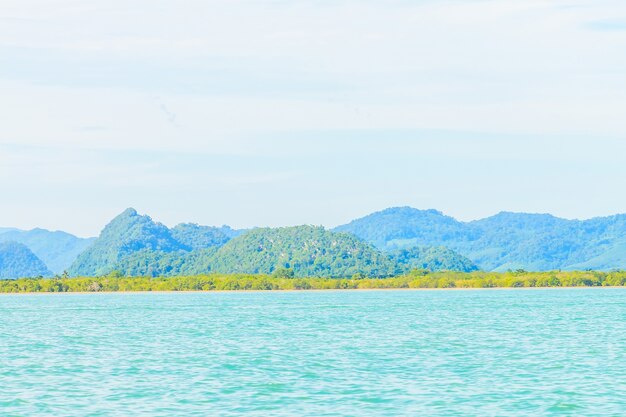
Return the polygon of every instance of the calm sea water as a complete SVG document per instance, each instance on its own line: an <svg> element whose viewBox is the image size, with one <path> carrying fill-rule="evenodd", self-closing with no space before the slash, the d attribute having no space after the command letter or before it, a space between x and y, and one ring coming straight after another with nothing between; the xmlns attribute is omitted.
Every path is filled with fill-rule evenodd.
<svg viewBox="0 0 626 417"><path fill-rule="evenodd" d="M277 292L265 293L208 293L33 295L0 295L0 415L5 416L503 416L626 416L626 289L563 289L547 290Z"/></svg>

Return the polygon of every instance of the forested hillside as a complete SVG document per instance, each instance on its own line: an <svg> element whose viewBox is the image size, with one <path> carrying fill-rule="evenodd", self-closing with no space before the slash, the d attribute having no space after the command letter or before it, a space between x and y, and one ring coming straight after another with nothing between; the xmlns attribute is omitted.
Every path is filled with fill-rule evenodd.
<svg viewBox="0 0 626 417"><path fill-rule="evenodd" d="M232 236L227 235L222 229L216 227L202 226L195 224L186 223L178 225L171 230L172 237L182 245L191 250L206 248L223 245L230 240Z"/></svg>
<svg viewBox="0 0 626 417"><path fill-rule="evenodd" d="M11 241L21 243L28 247L34 254L44 262L49 270L56 274L61 274L68 269L75 259L81 253L93 242L93 238L90 239L80 238L65 232L55 231L54 232L42 229L34 229L29 231L14 229L0 229L0 242L7 242Z"/></svg>
<svg viewBox="0 0 626 417"><path fill-rule="evenodd" d="M397 275L415 269L438 271L447 270L469 272L477 269L470 261L454 252L443 248L424 248L411 250L404 254L387 255L351 236L331 232L319 227L300 226L291 228L267 229L256 229L232 240L219 249L215 247L190 251L163 252L145 249L125 256L109 269L124 276L161 276L192 275L210 273L260 273L299 277L317 276L324 277L350 277L356 275L376 277Z"/></svg>
<svg viewBox="0 0 626 417"><path fill-rule="evenodd" d="M359 273L369 276L389 276L398 273L397 266L384 255L369 245L351 235L331 232L322 227L306 226L280 228L261 228L252 230L245 234L232 240L216 252L212 264L212 271L226 273L273 273L280 268L293 271L295 275L300 277L311 276L344 277Z"/></svg>
<svg viewBox="0 0 626 417"><path fill-rule="evenodd" d="M434 210L421 210L405 207L384 210L353 221L334 230L351 233L373 244L383 250L393 250L401 248L410 248L416 245L435 246L444 246L454 250L467 257L483 269L500 271L522 269L542 271L561 269L594 269L605 270L626 268L626 215L601 217L583 221L561 219L548 214L532 214L503 212L485 219L469 222L461 222Z"/></svg>
<svg viewBox="0 0 626 417"><path fill-rule="evenodd" d="M69 272L73 276L99 276L114 272L126 276L158 276L189 275L214 272L219 273L260 273L302 277L309 276L346 277L360 274L375 277L391 276L416 268L436 271L445 269L470 271L476 268L471 262L452 251L441 248L420 248L394 257L382 252L350 234L332 232L321 227L305 226L278 228L256 228L241 234L227 227L216 228L191 224L182 224L170 229L146 216L139 215L134 209L128 209L108 224L93 245L80 255Z"/></svg>
<svg viewBox="0 0 626 417"><path fill-rule="evenodd" d="M87 250L80 254L69 270L70 275L80 275L91 276L109 273L119 261L126 256L142 250L162 251L167 253L185 249L185 245L174 239L170 230L162 224L154 222L149 216L140 215L133 209L128 209L112 220L104 229L98 238Z"/></svg>
<svg viewBox="0 0 626 417"><path fill-rule="evenodd" d="M0 241L16 240L22 242L56 274L61 274L74 259L68 270L71 276L100 276L116 271L123 275L170 276L183 274L218 273L252 273L344 277L353 275L386 276L403 273L411 269L469 271L477 270L502 271L523 269L536 271L586 269L608 270L626 269L626 214L580 221L561 219L548 214L502 213L473 222L462 222L435 210L420 210L408 207L399 207L376 212L329 231L321 227L305 226L236 230L227 226L215 227L186 223L170 228L128 208L107 225L97 239L81 239L63 232L53 232L37 229L27 232L8 228L0 229ZM17 276L25 276L28 270L16 271Z"/></svg>
<svg viewBox="0 0 626 417"><path fill-rule="evenodd" d="M451 241L462 241L474 238L464 223L458 221L435 210L420 210L407 207L397 207L377 212L335 228L334 231L351 233L383 250L405 249L417 246L440 246Z"/></svg>
<svg viewBox="0 0 626 417"><path fill-rule="evenodd" d="M23 244L16 242L0 242L0 278L4 279L9 278L48 276L52 274L41 260Z"/></svg>
<svg viewBox="0 0 626 417"><path fill-rule="evenodd" d="M408 249L400 249L390 253L390 259L399 265L404 265L406 270L415 269L420 269L430 271L449 271L470 272L478 270L477 265L467 258L443 246L436 247L415 247Z"/></svg>

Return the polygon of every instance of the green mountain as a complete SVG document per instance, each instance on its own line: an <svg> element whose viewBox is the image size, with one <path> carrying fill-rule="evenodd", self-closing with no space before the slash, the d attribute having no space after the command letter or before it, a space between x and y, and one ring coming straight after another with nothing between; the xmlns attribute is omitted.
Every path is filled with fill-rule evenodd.
<svg viewBox="0 0 626 417"><path fill-rule="evenodd" d="M269 274L282 273L297 276L349 277L359 274L375 277L394 275L415 269L472 271L477 267L469 260L446 248L416 248L409 251L401 250L389 256L349 234L331 232L321 227L306 226L279 228L260 228L251 230L219 247L215 245L190 251L181 250L168 252L144 248L124 256L110 268L125 276L157 276L190 275L213 272L228 273L260 273Z"/></svg>
<svg viewBox="0 0 626 417"><path fill-rule="evenodd" d="M188 271L205 270L208 266L206 258L234 237L243 233L227 226L211 227L188 223L178 225L171 229L145 215L139 215L136 210L129 208L112 220L87 249L78 256L68 271L71 276L96 276L103 275L116 271L129 275L165 276L183 273L194 273Z"/></svg>
<svg viewBox="0 0 626 417"><path fill-rule="evenodd" d="M420 248L388 255L350 234L333 232L320 227L304 226L277 228L257 228L244 232L236 231L225 226L220 228L188 224L181 224L171 229L132 209L128 209L109 223L89 248L79 255L69 271L71 276L97 276L116 272L126 276L166 276L215 272L226 273L283 273L297 276L349 277L358 274L374 277L395 275L415 268L437 270L472 270L476 267L464 257L444 248Z"/></svg>
<svg viewBox="0 0 626 417"><path fill-rule="evenodd" d="M335 231L350 233L384 250L404 249L419 246L440 246L449 241L465 240L470 237L467 227L462 223L435 210L420 210L408 207L391 208L371 214L334 229Z"/></svg>
<svg viewBox="0 0 626 417"><path fill-rule="evenodd" d="M124 275L142 275L155 276L188 275L213 272L230 273L260 273L271 274L283 270L287 273L299 277L309 276L344 277L359 273L371 276L389 276L399 272L397 265L386 256L369 245L350 235L330 232L321 227L304 226L275 229L265 228L254 229L231 240L220 248L214 247L194 250L190 252L181 251L168 253L162 251L144 250L128 255L115 264L114 269Z"/></svg>
<svg viewBox="0 0 626 417"><path fill-rule="evenodd" d="M176 240L169 229L162 224L154 222L149 216L139 215L134 209L129 208L111 221L103 230L100 235L89 248L79 255L68 271L71 276L94 276L106 274L112 271L117 263L126 256L144 250L171 252L188 249L187 247Z"/></svg>
<svg viewBox="0 0 626 417"><path fill-rule="evenodd" d="M603 270L626 268L626 215L601 217L583 221L562 219L546 214L535 214L503 212L485 219L469 222L461 222L434 210L421 210L405 207L384 210L353 221L334 230L353 234L383 250L392 250L417 246L445 246L467 257L482 269L499 271L521 269L542 271L560 269L583 269L590 268Z"/></svg>
<svg viewBox="0 0 626 417"><path fill-rule="evenodd" d="M406 270L415 269L421 269L435 272L444 271L452 271L471 272L479 269L475 263L454 251L442 246L436 247L416 247L408 249L401 249L390 253L390 259L399 265L404 265Z"/></svg>
<svg viewBox="0 0 626 417"><path fill-rule="evenodd" d="M171 230L172 237L183 245L191 249L199 249L223 245L231 239L232 235L230 236L225 233L223 228L205 226L189 223L179 224Z"/></svg>
<svg viewBox="0 0 626 417"><path fill-rule="evenodd" d="M239 236L244 233L248 231L244 229L234 229L227 225L224 225L218 228L220 232L221 232L225 235L230 239Z"/></svg>
<svg viewBox="0 0 626 417"><path fill-rule="evenodd" d="M347 234L330 232L322 227L306 226L279 228L262 228L254 229L230 241L215 253L211 267L213 272L234 273L262 273L271 274L281 268L293 270L295 276L301 277L308 276L344 277L359 273L371 276L389 276L398 272L395 264L380 252L359 239Z"/></svg>
<svg viewBox="0 0 626 417"><path fill-rule="evenodd" d="M93 238L80 238L65 232L57 231L50 231L38 228L28 231L13 229L0 229L0 242L7 242L12 241L24 244L39 258L46 264L47 268L51 270L54 274L62 274L72 263L94 240Z"/></svg>
<svg viewBox="0 0 626 417"><path fill-rule="evenodd" d="M26 246L17 242L0 242L0 279L8 279L26 277L48 276L52 275L44 263Z"/></svg>
<svg viewBox="0 0 626 417"><path fill-rule="evenodd" d="M320 227L304 226L281 228L261 228L238 232L227 227L211 227L183 223L171 229L129 208L107 225L98 239L76 259L69 271L71 275L103 275L117 270L125 275L169 275L213 272L236 273L292 273L296 276L350 276L357 273L374 276L385 276L404 272L412 268L438 270L510 270L598 269L603 270L626 268L626 214L581 221L561 219L547 214L502 213L480 220L469 222L458 221L435 210L424 210L402 207L377 212L330 231ZM5 231L0 237L13 232Z"/></svg>

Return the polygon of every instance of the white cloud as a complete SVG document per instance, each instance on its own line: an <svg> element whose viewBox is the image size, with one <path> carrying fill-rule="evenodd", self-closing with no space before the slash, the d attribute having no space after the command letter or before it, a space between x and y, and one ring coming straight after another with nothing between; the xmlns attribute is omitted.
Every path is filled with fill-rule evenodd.
<svg viewBox="0 0 626 417"><path fill-rule="evenodd" d="M591 158L596 164L620 162L626 129L622 113L626 105L626 33L619 24L626 15L626 2L614 0L387 1L356 1L134 1L3 0L0 10L0 143L32 147L0 154L0 189L15 200L29 201L28 192L50 190L48 207L63 204L56 195L110 195L110 212L131 204L135 194L142 204L159 206L156 188L186 200L176 187L201 188L206 194L241 204L264 204L278 214L267 222L283 219L333 222L344 216L313 202L326 192L329 200L367 207L394 203L393 190L398 204L420 171L397 171L398 157L408 156L450 170L450 177L428 176L432 204L410 197L424 206L455 205L436 191L453 188L458 176L468 185L486 181L484 175L467 168L473 160L492 165L504 160L538 164L573 164ZM472 195L462 193L465 213L483 213L491 195L510 184L526 186L514 173L501 172L496 182L477 187L481 195L467 207ZM398 186L384 196L367 195L369 174L352 178L357 158L375 167ZM281 197L280 187L298 187L297 178L313 193L295 192L303 206L300 218L269 200ZM541 204L566 211L573 205L569 197L546 191ZM525 202L511 191L490 204L523 209ZM624 179L617 175L607 180L602 169L593 178L607 183L605 190ZM23 207L0 208L0 218L17 218ZM423 134L432 130L455 131L454 140ZM594 188L580 179L558 185L570 195L575 184ZM249 223L264 224L264 219L241 209L237 214L250 217ZM86 219L98 203L84 203ZM185 212L201 222L200 208ZM344 188L360 190L362 194L341 194ZM619 208L622 201L607 201L607 207ZM399 141L397 132L416 132ZM251 196L249 201L237 194L243 190ZM328 168L327 158L339 165ZM225 209L218 216L236 213ZM219 162L236 158L230 165Z"/></svg>

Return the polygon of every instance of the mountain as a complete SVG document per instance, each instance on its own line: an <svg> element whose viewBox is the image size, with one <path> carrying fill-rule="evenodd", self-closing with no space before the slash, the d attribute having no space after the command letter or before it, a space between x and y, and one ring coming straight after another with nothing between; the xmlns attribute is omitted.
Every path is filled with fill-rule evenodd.
<svg viewBox="0 0 626 417"><path fill-rule="evenodd" d="M8 279L25 277L48 276L52 275L44 263L26 246L17 242L0 242L0 279Z"/></svg>
<svg viewBox="0 0 626 417"><path fill-rule="evenodd" d="M478 269L471 261L446 248L416 248L409 250L401 250L389 256L349 234L331 232L321 227L307 226L281 228L257 228L231 240L221 247L215 245L186 252L182 250L170 252L145 249L124 256L111 268L125 276L157 276L190 275L214 272L225 273L256 273L273 274L282 271L297 276L350 277L356 274L371 276L387 276L407 272L413 269L472 271Z"/></svg>
<svg viewBox="0 0 626 417"><path fill-rule="evenodd" d="M171 275L177 273L190 273L206 263L207 253L212 253L211 248L219 248L228 242L232 237L240 235L243 231L235 230L227 226L213 227L187 223L180 224L171 229L160 223L153 221L148 215L139 215L135 209L129 208L113 219L87 249L78 256L68 271L71 276L94 276L103 275L116 271L131 275Z"/></svg>
<svg viewBox="0 0 626 417"><path fill-rule="evenodd" d="M437 247L415 247L408 249L402 249L394 251L390 255L390 259L399 265L403 265L407 271L413 269L421 269L435 272L440 271L450 271L471 272L479 269L476 264L467 258L443 246Z"/></svg>
<svg viewBox="0 0 626 417"><path fill-rule="evenodd" d="M220 232L221 232L225 235L230 239L239 236L247 231L248 230L242 229L234 229L229 226L225 225L222 226L218 228Z"/></svg>
<svg viewBox="0 0 626 417"><path fill-rule="evenodd" d="M373 247L349 234L331 232L321 227L305 226L278 228L260 228L254 229L230 241L216 252L211 266L213 272L234 273L273 273L280 268L292 269L297 277L311 276L336 276L345 277L359 273L370 276L387 276L397 273L396 265Z"/></svg>
<svg viewBox="0 0 626 417"><path fill-rule="evenodd" d="M172 237L182 244L190 249L199 249L223 245L230 240L233 235L230 228L226 229L227 225L221 228L205 226L189 223L179 224L171 230Z"/></svg>
<svg viewBox="0 0 626 417"><path fill-rule="evenodd" d="M79 255L68 271L70 275L93 276L106 274L112 271L116 263L120 261L123 257L142 250L149 250L166 252L171 252L188 249L187 247L176 240L169 229L164 225L153 221L149 216L138 214L136 210L129 208L112 220L103 230L100 235L89 248Z"/></svg>
<svg viewBox="0 0 626 417"><path fill-rule="evenodd" d="M435 210L420 210L408 207L396 207L377 212L335 228L334 231L351 233L384 250L389 250L419 246L439 246L449 241L464 240L469 237L466 225Z"/></svg>
<svg viewBox="0 0 626 417"><path fill-rule="evenodd" d="M592 236L586 233L581 234L580 226L582 222L561 219L548 214L535 214L502 212L488 218L467 223L468 228L473 229L478 237L475 241L448 245L465 254L484 268L498 271L521 269L533 270L570 269L575 263L587 257L581 251L588 242L584 241ZM614 267L606 265L607 269Z"/></svg>
<svg viewBox="0 0 626 417"><path fill-rule="evenodd" d="M370 276L387 276L396 274L404 270L382 253L364 242L350 235L328 231L321 227L306 226L279 228L259 228L251 230L231 240L220 248L214 246L189 252L180 251L167 253L163 251L143 250L124 257L116 264L114 269L124 275L146 275L150 276L189 275L212 272L227 273L257 273L272 274L283 269L297 277L313 276L336 277L348 277L358 273Z"/></svg>
<svg viewBox="0 0 626 417"><path fill-rule="evenodd" d="M206 272L245 273L272 273L280 268L292 269L296 276L350 276L359 272L371 276L388 276L397 272L397 267L387 256L351 235L331 232L321 227L305 226L273 229L269 228L256 228L242 234L227 227L218 228L191 224L182 224L170 229L145 215L140 215L133 209L127 209L108 224L89 248L79 255L69 271L71 276L97 276L117 271L125 275L161 275L190 274Z"/></svg>
<svg viewBox="0 0 626 417"><path fill-rule="evenodd" d="M626 215L601 217L583 221L562 219L548 214L536 214L503 212L487 218L470 222L461 222L434 210L421 210L405 207L384 210L353 221L334 230L351 233L383 250L406 249L417 245L432 246L444 246L458 252L477 264L481 269L501 271L511 269L543 270L566 269L585 269L590 268L603 270L626 268Z"/></svg>
<svg viewBox="0 0 626 417"><path fill-rule="evenodd" d="M51 270L54 274L62 274L72 263L94 240L93 238L80 238L65 232L57 231L50 231L38 228L28 231L6 228L8 229L0 229L0 242L7 242L12 241L24 244L39 258L46 264L47 268Z"/></svg>
<svg viewBox="0 0 626 417"><path fill-rule="evenodd" d="M436 210L423 210L407 207L398 207L376 212L329 231L321 227L303 226L280 228L258 228L239 232L226 226L214 227L185 223L171 229L131 209L126 210L107 225L99 237L78 257L69 270L71 275L103 275L116 270L125 275L165 275L222 272L271 273L285 269L297 276L350 276L358 273L375 276L383 276L405 272L412 268L435 270L450 270L469 271L477 268L497 271L522 269L539 271L561 269L594 269L605 270L626 268L626 215L603 217L583 221L562 219L548 214L535 214L502 212L484 219L468 222L459 221ZM0 238L13 232L5 231Z"/></svg>

